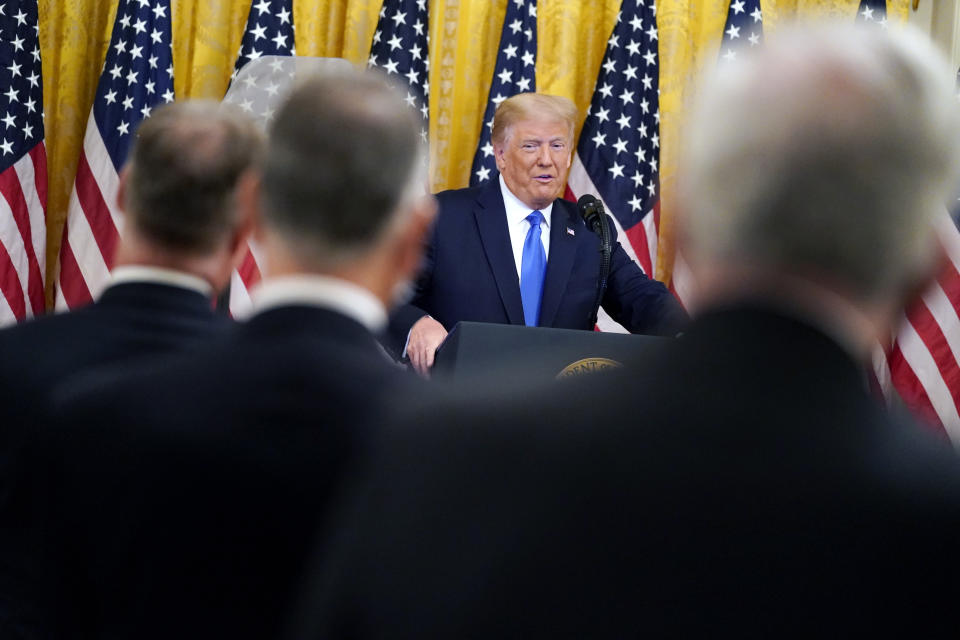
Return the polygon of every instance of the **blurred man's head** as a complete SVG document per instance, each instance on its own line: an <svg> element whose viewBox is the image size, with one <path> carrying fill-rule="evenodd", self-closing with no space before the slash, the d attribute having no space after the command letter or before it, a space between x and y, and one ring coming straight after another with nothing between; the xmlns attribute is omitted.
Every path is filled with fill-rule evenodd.
<svg viewBox="0 0 960 640"><path fill-rule="evenodd" d="M267 245L280 250L267 257L273 274L288 270L325 273L356 280L379 295L411 276L419 264L421 243L435 208L432 198L424 194L425 164L416 115L378 73L352 72L312 78L296 88L278 112L270 132L262 183L262 227Z"/></svg>
<svg viewBox="0 0 960 640"><path fill-rule="evenodd" d="M702 91L692 118L684 132L687 144L682 173L683 232L684 252L699 279L715 287L724 273L771 274L823 285L858 305L891 309L903 303L905 297L931 276L938 254L933 225L957 176L960 123L953 91L953 73L926 38L911 30L884 30L835 25L783 28L761 48L744 52L735 64L722 65Z"/></svg>
<svg viewBox="0 0 960 640"><path fill-rule="evenodd" d="M545 94L523 93L504 100L495 111L491 140L498 169L510 191L532 209L541 209L549 205L563 190L572 156L574 131L577 110L573 102L566 98Z"/></svg>
<svg viewBox="0 0 960 640"><path fill-rule="evenodd" d="M146 262L168 267L175 267L207 261L214 256L224 263L205 275L217 289L223 287L232 267L232 259L249 232L249 221L243 220L236 203L236 189L242 177L249 174L259 160L264 148L264 138L251 120L214 101L183 101L159 107L139 128L122 179L118 199L126 217L126 233L118 258L122 262Z"/></svg>

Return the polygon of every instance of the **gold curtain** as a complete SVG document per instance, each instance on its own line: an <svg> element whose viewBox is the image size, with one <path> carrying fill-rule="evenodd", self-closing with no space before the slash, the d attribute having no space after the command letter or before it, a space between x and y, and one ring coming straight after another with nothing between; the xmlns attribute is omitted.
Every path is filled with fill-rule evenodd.
<svg viewBox="0 0 960 640"><path fill-rule="evenodd" d="M62 230L83 137L116 12L117 0L39 0L39 32L42 54L49 183L47 255L48 300L52 289ZM433 190L466 186L497 54L497 47L508 0L430 0L431 168ZM697 72L715 61L729 0L658 0L658 14L661 70L661 125L662 235L657 277L670 278L672 189L682 110L689 97L689 87ZM621 4L620 0L538 0L537 90L571 97L583 113L588 106L607 41ZM222 98L237 55L251 0L171 0L176 97ZM342 57L359 64L366 61L382 0L294 0L293 14L298 55ZM763 0L764 28L767 34L775 32L777 25L796 16L833 16L853 20L859 0ZM905 21L910 0L888 0L888 13L895 21Z"/></svg>

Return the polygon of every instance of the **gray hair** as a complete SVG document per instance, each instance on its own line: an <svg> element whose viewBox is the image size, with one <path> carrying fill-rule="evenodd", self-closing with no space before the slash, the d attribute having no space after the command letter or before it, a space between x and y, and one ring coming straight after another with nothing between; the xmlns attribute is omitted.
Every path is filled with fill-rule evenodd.
<svg viewBox="0 0 960 640"><path fill-rule="evenodd" d="M214 249L226 239L236 224L235 188L241 175L257 163L264 148L263 136L253 122L240 113L215 101L195 100L174 103L160 107L139 128L129 156L127 186L123 206L130 222L141 235L164 249L188 253L203 253Z"/></svg>
<svg viewBox="0 0 960 640"><path fill-rule="evenodd" d="M687 129L683 181L689 256L738 262L785 272L826 275L840 281L862 299L883 299L900 292L929 267L934 253L933 219L942 211L957 174L960 125L951 69L925 36L910 28L885 31L848 25L822 24L790 27L774 34L769 43L722 66L704 88Z"/></svg>
<svg viewBox="0 0 960 640"><path fill-rule="evenodd" d="M280 109L271 129L264 171L264 218L267 225L280 235L301 260L324 267L356 258L373 247L400 219L413 197L423 193L424 165L416 115L378 72L351 72L312 77L296 88Z"/></svg>

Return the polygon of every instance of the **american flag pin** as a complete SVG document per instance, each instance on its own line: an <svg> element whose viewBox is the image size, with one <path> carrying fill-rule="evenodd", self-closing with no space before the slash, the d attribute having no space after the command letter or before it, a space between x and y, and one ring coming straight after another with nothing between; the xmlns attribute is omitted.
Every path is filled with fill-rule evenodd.
<svg viewBox="0 0 960 640"><path fill-rule="evenodd" d="M573 228L567 227L566 229L567 233L571 236L575 236L575 232Z"/></svg>

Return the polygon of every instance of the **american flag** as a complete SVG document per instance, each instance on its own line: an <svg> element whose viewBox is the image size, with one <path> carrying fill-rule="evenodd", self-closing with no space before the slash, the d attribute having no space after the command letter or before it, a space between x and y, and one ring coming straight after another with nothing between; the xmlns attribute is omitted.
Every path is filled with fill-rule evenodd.
<svg viewBox="0 0 960 640"><path fill-rule="evenodd" d="M729 7L721 45L721 60L727 62L735 62L738 48L747 43L752 47L760 43L763 35L762 14L759 0L732 0Z"/></svg>
<svg viewBox="0 0 960 640"><path fill-rule="evenodd" d="M491 139L494 112L502 101L518 93L536 91L535 66L537 47L537 0L511 0L508 4L504 20L499 49L480 136L471 171L470 184L477 185L489 179L496 168Z"/></svg>
<svg viewBox="0 0 960 640"><path fill-rule="evenodd" d="M0 72L0 87L7 87L0 95L0 121L4 125L0 137L0 264L0 325L8 324L43 313L45 308L44 287L47 181L44 136L41 61L38 39L38 6L36 0L22 0L0 4Z"/></svg>
<svg viewBox="0 0 960 640"><path fill-rule="evenodd" d="M607 47L591 103L579 140L568 179L569 198L576 199L585 194L596 194L603 202L607 213L613 217L623 247L651 278L657 254L660 212L659 155L659 58L655 0L624 0ZM605 330L618 330L602 315L598 325Z"/></svg>
<svg viewBox="0 0 960 640"><path fill-rule="evenodd" d="M72 309L91 301L106 283L113 263L115 249L123 227L122 216L116 204L119 171L125 162L132 140L141 121L149 116L154 106L174 101L170 0L120 0L109 47L87 126L63 235L56 301L58 310Z"/></svg>
<svg viewBox="0 0 960 640"><path fill-rule="evenodd" d="M427 0L384 0L374 35L367 67L378 67L389 76L395 76L406 93L406 102L412 108L420 112L422 119L421 138L425 143L429 139L429 26Z"/></svg>
<svg viewBox="0 0 960 640"><path fill-rule="evenodd" d="M956 222L960 206L954 205L951 217L944 216L939 229L941 239L949 260L946 268L932 287L914 304L904 312L899 328L891 344L885 351L878 349L874 361L874 372L881 387L888 397L897 394L909 410L945 432L956 445L960 445L960 338L960 237ZM856 17L856 22L871 23L887 29L886 0L861 0Z"/></svg>
<svg viewBox="0 0 960 640"><path fill-rule="evenodd" d="M263 56L296 56L292 4L292 0L252 0L245 30L231 80L236 80L241 70L248 62L259 59ZM229 300L230 311L236 317L245 314L251 307L249 290L261 279L257 247L251 242L241 264L231 277ZM241 79L251 91L259 89L269 94L278 92L281 84L268 78L261 88L257 86L258 74L247 74ZM250 116L269 122L272 118L272 113L256 113L251 100L241 100L236 104ZM273 61L277 72L283 71L285 76L289 77L289 71L283 68L282 60Z"/></svg>
<svg viewBox="0 0 960 640"><path fill-rule="evenodd" d="M891 385L905 405L917 415L943 430L956 446L960 446L960 231L957 226L960 204L958 200L949 205L950 216L944 216L939 229L940 237L948 258L947 265L935 283L920 300L905 310L899 329L890 347L875 358L875 372L882 388L891 396ZM862 0L858 10L857 21L876 23L886 28L886 2Z"/></svg>
<svg viewBox="0 0 960 640"><path fill-rule="evenodd" d="M960 245L960 232L956 226L956 213L951 217L944 216L940 230L940 237L949 259L946 267L932 287L923 295L922 299L906 310L897 334L885 357L876 359L876 373L882 387L888 391L891 384L909 409L935 426L941 427L955 444L960 445L960 348Z"/></svg>

